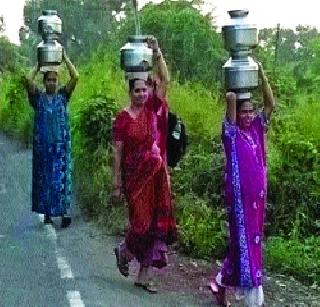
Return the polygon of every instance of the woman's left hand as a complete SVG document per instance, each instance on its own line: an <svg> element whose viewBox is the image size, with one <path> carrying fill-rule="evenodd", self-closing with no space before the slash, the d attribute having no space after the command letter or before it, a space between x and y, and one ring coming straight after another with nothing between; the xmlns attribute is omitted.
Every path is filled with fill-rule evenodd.
<svg viewBox="0 0 320 307"><path fill-rule="evenodd" d="M149 36L147 39L147 43L149 48L151 48L154 52L158 52L159 48L158 42L156 38L153 36Z"/></svg>
<svg viewBox="0 0 320 307"><path fill-rule="evenodd" d="M257 61L256 62L258 66L258 70L259 76L262 80L263 79L265 78L265 75L263 67L261 62Z"/></svg>
<svg viewBox="0 0 320 307"><path fill-rule="evenodd" d="M152 154L156 156L160 156L160 149L156 143L154 142L152 146Z"/></svg>

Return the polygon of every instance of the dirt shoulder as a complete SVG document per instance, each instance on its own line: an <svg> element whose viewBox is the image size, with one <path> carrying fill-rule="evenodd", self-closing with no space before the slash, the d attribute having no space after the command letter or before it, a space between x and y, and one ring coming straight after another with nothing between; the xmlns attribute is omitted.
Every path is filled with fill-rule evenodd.
<svg viewBox="0 0 320 307"><path fill-rule="evenodd" d="M198 298L201 306L213 306L215 301L207 287L208 280L218 271L218 266L219 262L213 264L207 261L203 260L189 258L172 249L169 255L169 265L165 270L155 272L157 278L159 282L159 288L163 291L172 291L192 294ZM313 286L309 287L304 285L297 281L292 277L271 273L267 273L264 284L265 302L265 306L309 306L316 307L320 306L320 287ZM228 297L234 306L241 306L241 302L236 302L231 292Z"/></svg>

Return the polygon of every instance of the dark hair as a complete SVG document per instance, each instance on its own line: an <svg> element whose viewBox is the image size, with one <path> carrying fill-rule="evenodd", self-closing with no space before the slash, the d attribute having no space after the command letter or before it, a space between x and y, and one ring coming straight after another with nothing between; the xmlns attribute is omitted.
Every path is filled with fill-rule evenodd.
<svg viewBox="0 0 320 307"><path fill-rule="evenodd" d="M135 82L138 81L142 81L146 83L146 81L142 79L134 78L136 79L129 79L129 92L132 92L134 90Z"/></svg>
<svg viewBox="0 0 320 307"><path fill-rule="evenodd" d="M55 71L46 71L45 73L44 71L43 77L43 81L44 83L47 79L49 74L51 73L55 73L57 75L59 74Z"/></svg>
<svg viewBox="0 0 320 307"><path fill-rule="evenodd" d="M239 113L241 108L245 102L248 102L252 104L254 108L254 104L253 101L249 100L251 99L246 99L244 100L237 100L236 105L236 110L237 114Z"/></svg>

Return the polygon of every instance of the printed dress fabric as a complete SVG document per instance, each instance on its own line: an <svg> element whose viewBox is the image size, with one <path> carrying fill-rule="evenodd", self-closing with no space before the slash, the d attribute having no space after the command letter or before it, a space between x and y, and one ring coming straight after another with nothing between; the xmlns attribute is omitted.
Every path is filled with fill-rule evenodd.
<svg viewBox="0 0 320 307"><path fill-rule="evenodd" d="M29 93L29 100L34 110L33 150L32 192L32 211L43 214L47 214L50 216L57 216L68 215L70 211L72 178L71 180L71 141L67 104L69 97L64 87L53 95L49 95L36 89L34 94Z"/></svg>
<svg viewBox="0 0 320 307"><path fill-rule="evenodd" d="M124 243L120 245L123 253L129 253L145 266L164 267L167 263L166 255L167 245L174 242L176 238L176 226L173 214L173 209L165 159L166 126L167 106L166 102L153 94L148 99L138 117L133 119L125 109L119 113L113 125L113 140L123 142L123 150L121 162L123 188L129 207L129 228ZM154 150L155 145L160 151Z"/></svg>
<svg viewBox="0 0 320 307"><path fill-rule="evenodd" d="M259 306L263 304L263 296L262 285L263 277L262 248L263 230L267 183L266 176L265 137L267 122L263 113L256 115L250 128L246 130L241 130L237 125L225 120L223 124L223 131L222 136L225 149L226 161L225 184L225 201L229 224L229 244L228 253L226 257L221 270L216 279L219 284L233 288L244 297L248 306Z"/></svg>

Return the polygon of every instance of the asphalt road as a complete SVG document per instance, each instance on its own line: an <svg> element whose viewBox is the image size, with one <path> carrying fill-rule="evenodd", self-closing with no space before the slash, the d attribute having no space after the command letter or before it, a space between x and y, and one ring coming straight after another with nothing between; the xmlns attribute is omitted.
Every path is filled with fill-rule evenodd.
<svg viewBox="0 0 320 307"><path fill-rule="evenodd" d="M30 306L35 307L63 307L104 306L108 307L121 306L199 306L191 296L174 293L161 293L154 295L149 294L133 286L133 278L126 279L120 275L115 266L113 247L118 239L101 234L95 226L85 220L78 209L74 206L72 226L67 229L60 229L60 219L54 219L54 225L42 225L43 216L31 213L31 168L32 156L31 151L24 148L14 141L0 134L0 303L0 307Z"/></svg>

